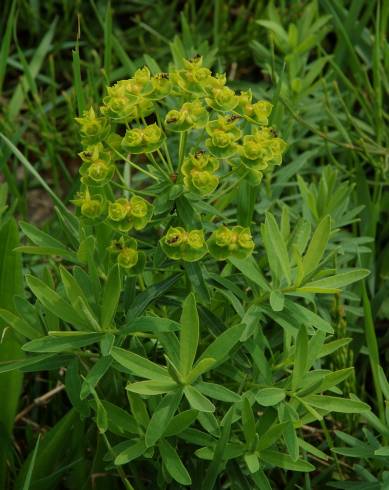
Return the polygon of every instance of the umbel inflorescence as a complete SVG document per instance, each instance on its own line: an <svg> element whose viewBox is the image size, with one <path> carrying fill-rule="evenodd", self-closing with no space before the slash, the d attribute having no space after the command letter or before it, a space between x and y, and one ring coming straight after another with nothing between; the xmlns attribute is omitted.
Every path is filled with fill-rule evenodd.
<svg viewBox="0 0 389 490"><path fill-rule="evenodd" d="M208 238L200 225L197 229L174 213L173 201L183 196L190 202L218 203L218 199L246 179L251 185L259 185L264 173L271 172L274 166L281 164L286 144L267 123L273 106L267 101L254 101L250 90L237 93L226 85L226 74L213 74L203 65L201 56L183 62L183 67L154 75L145 67L137 70L131 79L120 81L108 89L98 112L91 108L76 120L80 126L83 151L79 154L83 162L80 169L82 187L73 202L79 209L80 216L86 224L108 223L117 233L118 238L111 243L109 250L123 269L134 271L139 263L138 244L129 233L145 229L158 216L155 222L163 225L165 230L160 242L161 248L168 257L175 260L197 261L209 253L219 261L230 257L245 258L253 251L254 243L249 228L212 223ZM160 218L163 212L149 201L160 193L166 195L172 206L163 223ZM136 175L145 177L135 190L130 177ZM119 188L121 195L115 193Z"/></svg>

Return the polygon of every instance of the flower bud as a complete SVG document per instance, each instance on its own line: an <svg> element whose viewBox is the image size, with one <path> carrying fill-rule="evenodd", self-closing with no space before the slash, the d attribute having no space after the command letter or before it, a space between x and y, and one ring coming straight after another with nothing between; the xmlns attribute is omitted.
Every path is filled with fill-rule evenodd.
<svg viewBox="0 0 389 490"><path fill-rule="evenodd" d="M81 205L81 214L86 217L92 219L98 218L102 213L103 209L101 201L100 201L96 199L86 199Z"/></svg>
<svg viewBox="0 0 389 490"><path fill-rule="evenodd" d="M108 120L104 117L97 117L93 108L91 107L89 110L84 112L83 117L76 118L76 120L79 124L81 128L80 130L82 137L82 141L84 145L91 145L96 144L100 142L106 138L110 132L110 125Z"/></svg>
<svg viewBox="0 0 389 490"><path fill-rule="evenodd" d="M138 196L133 196L130 201L130 212L133 216L138 218L142 218L146 217L148 213L149 203L140 197Z"/></svg>
<svg viewBox="0 0 389 490"><path fill-rule="evenodd" d="M87 175L94 181L97 183L101 183L105 181L109 175L111 170L110 165L109 165L105 162L102 160L95 160L89 167L87 171Z"/></svg>
<svg viewBox="0 0 389 490"><path fill-rule="evenodd" d="M203 248L205 243L204 238L204 234L202 230L193 230L188 233L188 239L187 237L188 245L191 247L197 249Z"/></svg>
<svg viewBox="0 0 389 490"><path fill-rule="evenodd" d="M137 264L138 260L138 252L136 249L130 248L123 248L119 253L117 259L118 264L122 267L126 269L129 269L133 267Z"/></svg>
<svg viewBox="0 0 389 490"><path fill-rule="evenodd" d="M109 203L108 212L108 218L113 221L118 222L119 222L125 219L127 215L129 208L128 201L125 199L119 199L113 203Z"/></svg>

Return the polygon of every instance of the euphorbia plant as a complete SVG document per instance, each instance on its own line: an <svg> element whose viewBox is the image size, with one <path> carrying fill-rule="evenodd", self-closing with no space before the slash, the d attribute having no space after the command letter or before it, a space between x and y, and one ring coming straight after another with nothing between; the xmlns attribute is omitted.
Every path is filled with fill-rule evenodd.
<svg viewBox="0 0 389 490"><path fill-rule="evenodd" d="M75 411L97 429L106 445L105 467L116 468L126 488L142 488L143 482L155 488L179 488L181 484L204 489L219 488L218 477L235 474L252 487L271 488L269 481L285 470L313 471L308 454L320 459L328 457L304 439L304 426L320 421L331 412L363 412L369 407L355 397L345 399L337 386L351 374L352 367L332 372L325 358L347 342L331 339L334 330L317 294L340 294L342 288L367 275L365 270L339 269L337 250L346 238L338 235L333 216L324 215L312 223L305 213L283 206L279 221L269 209L261 225L255 204L261 197L261 181L264 175L269 186L287 145L268 124L272 106L268 101L254 101L250 91L237 93L226 85L225 74L212 75L199 56L166 73L151 74L147 66L138 70L130 80L121 80L108 89L101 108L91 109L78 119L82 143L79 192L73 199L77 214L57 210L64 230L61 241L25 223L21 228L36 246L20 247L20 251L63 257L64 264L40 276L27 276L27 284L37 300L18 314L1 309L0 316L27 341L22 349L31 353L26 359L1 366L0 370L67 368L65 387ZM251 195L244 205L237 214L237 196L244 191Z"/></svg>

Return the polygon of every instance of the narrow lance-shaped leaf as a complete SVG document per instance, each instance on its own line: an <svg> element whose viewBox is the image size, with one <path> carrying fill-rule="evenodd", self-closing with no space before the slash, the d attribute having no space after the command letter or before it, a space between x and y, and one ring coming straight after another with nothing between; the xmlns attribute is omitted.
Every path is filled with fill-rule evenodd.
<svg viewBox="0 0 389 490"><path fill-rule="evenodd" d="M155 410L147 427L145 438L146 446L149 447L153 446L163 435L165 430L175 414L182 397L182 389L178 389L173 392L166 394Z"/></svg>
<svg viewBox="0 0 389 490"><path fill-rule="evenodd" d="M267 229L267 236L273 251L277 258L280 265L281 269L284 274L288 284L289 284L291 280L290 269L290 265L289 258L285 241L280 231L277 223L273 215L267 212L265 221L265 225Z"/></svg>
<svg viewBox="0 0 389 490"><path fill-rule="evenodd" d="M292 390L295 391L300 385L304 376L306 369L307 365L308 349L308 338L306 328L303 324L298 333L296 343L296 348L295 353L294 364L292 376Z"/></svg>
<svg viewBox="0 0 389 490"><path fill-rule="evenodd" d="M371 273L369 270L363 269L356 269L349 271L340 273L332 276L317 280L309 282L305 284L301 287L296 290L304 292L321 293L334 293L339 292L341 288L360 280L364 278Z"/></svg>
<svg viewBox="0 0 389 490"><path fill-rule="evenodd" d="M320 262L324 254L327 245L331 230L331 217L328 215L321 220L313 234L312 238L309 244L306 252L303 258L303 266L305 275L307 275L316 269Z"/></svg>
<svg viewBox="0 0 389 490"><path fill-rule="evenodd" d="M168 381L170 378L167 369L137 354L118 347L112 347L111 355L119 364L128 369L134 374L143 378L152 379L156 379Z"/></svg>
<svg viewBox="0 0 389 490"><path fill-rule="evenodd" d="M185 300L183 305L183 309L181 317L180 346L180 371L184 376L189 373L193 365L195 359L199 337L199 319L197 310L195 297L192 292Z"/></svg>

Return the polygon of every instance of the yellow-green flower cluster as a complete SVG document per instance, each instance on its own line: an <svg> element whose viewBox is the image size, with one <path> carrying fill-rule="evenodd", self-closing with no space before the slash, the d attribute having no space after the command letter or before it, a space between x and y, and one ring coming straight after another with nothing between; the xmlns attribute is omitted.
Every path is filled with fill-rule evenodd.
<svg viewBox="0 0 389 490"><path fill-rule="evenodd" d="M204 66L201 56L196 56L168 73L151 74L147 67L139 68L129 80L120 80L109 88L98 111L91 108L78 118L83 149L80 155L82 162L80 172L82 189L73 201L86 224L106 223L121 236L111 244L110 250L122 268L136 270L139 255L135 239L128 236L131 231L140 232L150 223L153 213L153 205L137 194L148 195L148 179L153 178L152 195L157 195L164 204L163 211L157 209L156 223L164 224L165 210L170 210L171 226L161 241L161 246L166 255L175 260L193 261L201 259L209 251L214 258L223 260L229 257L245 258L252 252L254 245L249 228L220 226L206 242L202 229L186 231L180 212L174 213L176 199L183 193L190 203L198 203L202 199L210 197L213 205L231 186L234 178L245 178L252 185L259 184L264 172L271 172L274 166L281 163L286 144L268 125L273 104L263 100L255 101L250 90L238 93L228 87L225 74L213 75L210 69ZM142 191L127 187L138 181L139 171L146 176L142 183ZM128 195L117 194L115 188L126 187ZM120 166L126 161L126 174Z"/></svg>
<svg viewBox="0 0 389 490"><path fill-rule="evenodd" d="M145 228L151 219L153 212L153 206L144 199L138 196L134 196L130 198L132 199L120 198L114 202L110 202L108 206L108 220L110 224L120 232L127 232L134 228L136 230L141 230Z"/></svg>
<svg viewBox="0 0 389 490"><path fill-rule="evenodd" d="M218 260L224 260L229 257L235 257L241 259L248 257L252 252L254 248L254 243L249 228L240 226L235 226L231 228L227 228L226 226L222 226L213 232L208 242L209 253Z"/></svg>
<svg viewBox="0 0 389 490"><path fill-rule="evenodd" d="M122 268L127 270L131 269L138 264L139 258L139 253L137 249L137 244L136 240L132 238L128 238L120 237L120 240L113 240L108 248L108 252L115 257L117 262Z"/></svg>
<svg viewBox="0 0 389 490"><path fill-rule="evenodd" d="M180 109L175 109L168 112L165 118L165 123L168 129L179 132L186 131L193 128L197 129L202 128L208 123L208 113L205 107L198 99L193 102L187 102L182 105Z"/></svg>
<svg viewBox="0 0 389 490"><path fill-rule="evenodd" d="M164 140L164 134L160 127L156 123L149 125L147 125L141 128L128 129L121 143L122 148L129 153L137 154L144 153L149 153L158 149L162 144Z"/></svg>
<svg viewBox="0 0 389 490"><path fill-rule="evenodd" d="M115 166L113 161L112 152L106 150L101 142L86 147L86 149L79 154L83 162L83 163L79 170L81 177L81 182L88 186L103 186L111 180L115 172Z"/></svg>
<svg viewBox="0 0 389 490"><path fill-rule="evenodd" d="M206 195L212 193L216 188L219 182L219 178L215 173L219 167L219 161L209 154L203 151L199 151L186 157L182 166L182 171L184 178L184 184L186 189L201 195Z"/></svg>
<svg viewBox="0 0 389 490"><path fill-rule="evenodd" d="M187 231L182 227L170 227L165 236L160 240L162 251L170 258L176 260L183 260L189 262L193 262L202 258L207 252L207 247L204 236L203 230L195 230Z"/></svg>
<svg viewBox="0 0 389 490"><path fill-rule="evenodd" d="M247 135L243 137L243 141L240 150L241 161L247 168L256 172L260 181L263 172L270 169L275 165L280 165L282 162L282 155L286 147L286 143L280 138L275 136L271 128L263 127L259 128L255 128L253 134Z"/></svg>
<svg viewBox="0 0 389 490"><path fill-rule="evenodd" d="M180 260L192 262L201 259L208 251L216 260L224 260L231 257L242 259L246 258L253 252L254 244L249 228L240 226L235 226L231 228L224 226L220 226L211 235L207 242L205 240L203 230L197 230L187 231L181 227L170 227L165 235L160 241L162 249L168 257L174 260Z"/></svg>

